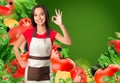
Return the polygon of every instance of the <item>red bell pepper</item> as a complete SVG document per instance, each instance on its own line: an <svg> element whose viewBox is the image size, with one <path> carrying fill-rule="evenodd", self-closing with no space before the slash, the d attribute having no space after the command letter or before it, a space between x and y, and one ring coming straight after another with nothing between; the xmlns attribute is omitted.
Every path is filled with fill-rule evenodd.
<svg viewBox="0 0 120 83"><path fill-rule="evenodd" d="M6 16L12 14L12 13L14 9L14 4L13 0L7 0L7 5L5 6L0 5L0 15Z"/></svg>

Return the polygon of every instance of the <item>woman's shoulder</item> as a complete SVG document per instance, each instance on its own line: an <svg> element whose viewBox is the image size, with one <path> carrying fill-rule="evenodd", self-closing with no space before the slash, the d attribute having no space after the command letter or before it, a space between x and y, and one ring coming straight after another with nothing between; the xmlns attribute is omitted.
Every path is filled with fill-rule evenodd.
<svg viewBox="0 0 120 83"><path fill-rule="evenodd" d="M29 31L30 32L34 30L34 28L32 27L29 28L25 31Z"/></svg>
<svg viewBox="0 0 120 83"><path fill-rule="evenodd" d="M32 33L33 33L34 29L35 28L31 27L27 29L23 32L23 35L28 35Z"/></svg>
<svg viewBox="0 0 120 83"><path fill-rule="evenodd" d="M55 36L57 33L57 31L52 29L50 31L50 35L51 37L55 37Z"/></svg>
<svg viewBox="0 0 120 83"><path fill-rule="evenodd" d="M50 30L50 34L57 33L57 31L52 29Z"/></svg>

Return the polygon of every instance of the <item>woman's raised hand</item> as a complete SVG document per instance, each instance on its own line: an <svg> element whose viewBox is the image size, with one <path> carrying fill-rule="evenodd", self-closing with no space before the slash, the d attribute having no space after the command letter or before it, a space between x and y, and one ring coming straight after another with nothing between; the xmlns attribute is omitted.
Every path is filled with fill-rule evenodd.
<svg viewBox="0 0 120 83"><path fill-rule="evenodd" d="M52 21L56 24L60 26L62 23L62 11L55 9L55 11L56 15L54 16L52 16Z"/></svg>

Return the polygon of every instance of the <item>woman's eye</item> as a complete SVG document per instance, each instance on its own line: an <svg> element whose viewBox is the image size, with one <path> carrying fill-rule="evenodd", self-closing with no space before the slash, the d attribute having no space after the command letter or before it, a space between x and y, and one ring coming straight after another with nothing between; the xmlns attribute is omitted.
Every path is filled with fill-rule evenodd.
<svg viewBox="0 0 120 83"><path fill-rule="evenodd" d="M33 16L38 16L36 14Z"/></svg>
<svg viewBox="0 0 120 83"><path fill-rule="evenodd" d="M41 15L45 15L43 12Z"/></svg>

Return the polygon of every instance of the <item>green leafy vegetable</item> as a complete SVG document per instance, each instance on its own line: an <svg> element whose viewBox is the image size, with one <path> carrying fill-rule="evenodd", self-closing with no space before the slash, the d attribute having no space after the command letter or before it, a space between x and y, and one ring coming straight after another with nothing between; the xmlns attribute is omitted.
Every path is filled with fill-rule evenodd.
<svg viewBox="0 0 120 83"><path fill-rule="evenodd" d="M21 18L27 17L30 17L32 8L37 4L35 1L36 0L14 0L15 4L15 8L14 13L15 11L16 15L20 16L18 18L19 21Z"/></svg>
<svg viewBox="0 0 120 83"><path fill-rule="evenodd" d="M62 55L63 58L68 58L70 56L68 54L69 48L62 48L62 53L61 51Z"/></svg>
<svg viewBox="0 0 120 83"><path fill-rule="evenodd" d="M99 59L98 60L98 61L102 68L104 68L108 66L110 64L115 64L120 65L120 55L117 54L114 49L113 46L109 46L108 49L108 51L102 54L101 55Z"/></svg>
<svg viewBox="0 0 120 83"><path fill-rule="evenodd" d="M5 5L7 4L6 1L7 0L0 0L0 5L6 6Z"/></svg>

